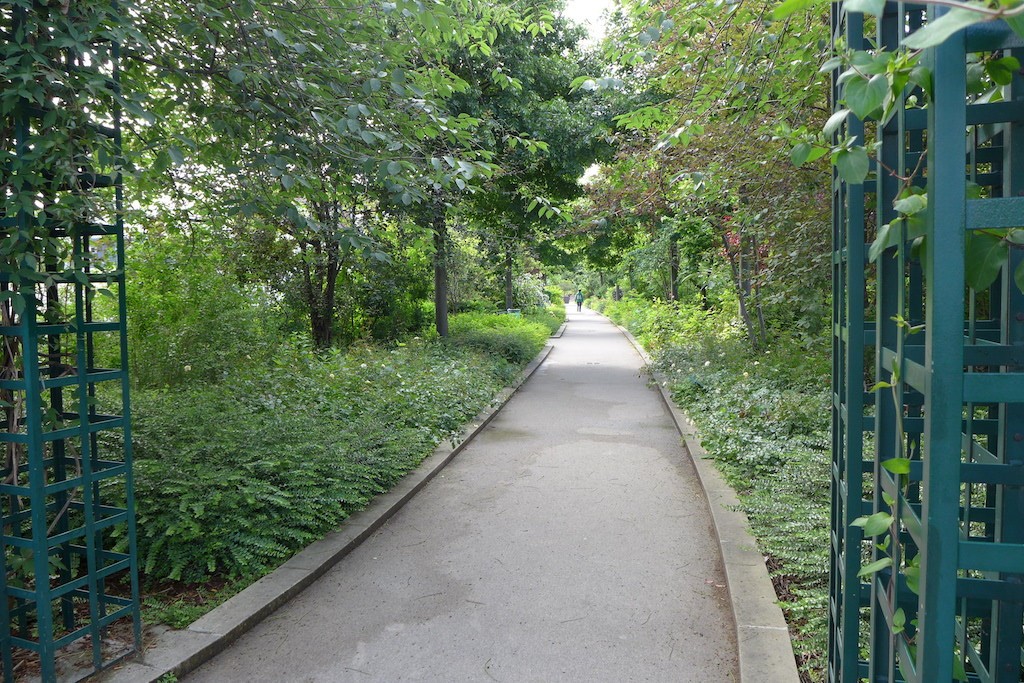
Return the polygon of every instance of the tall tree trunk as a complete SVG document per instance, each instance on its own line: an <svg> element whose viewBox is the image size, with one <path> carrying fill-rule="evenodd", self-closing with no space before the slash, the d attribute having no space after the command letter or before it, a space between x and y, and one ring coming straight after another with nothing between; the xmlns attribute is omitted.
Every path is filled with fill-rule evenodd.
<svg viewBox="0 0 1024 683"><path fill-rule="evenodd" d="M514 308L513 276L512 275L513 257L511 244L506 245L505 254L504 272L505 294L505 306L506 310Z"/></svg>
<svg viewBox="0 0 1024 683"><path fill-rule="evenodd" d="M447 263L448 241L446 221L446 210L443 200L439 198L435 200L432 224L435 250L434 259L434 276L435 286L434 290L435 324L439 337L447 337L449 333L448 320L448 280Z"/></svg>

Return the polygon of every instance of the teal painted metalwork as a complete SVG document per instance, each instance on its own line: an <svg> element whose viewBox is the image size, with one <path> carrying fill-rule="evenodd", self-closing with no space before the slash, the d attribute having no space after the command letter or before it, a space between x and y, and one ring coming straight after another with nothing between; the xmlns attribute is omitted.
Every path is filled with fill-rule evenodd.
<svg viewBox="0 0 1024 683"><path fill-rule="evenodd" d="M52 195L35 189L29 198L9 193L0 220L0 232L34 236L39 252L22 262L32 264L33 275L0 273L0 359L0 445L0 542L3 546L3 598L0 602L0 644L4 681L13 681L18 667L34 657L44 682L89 674L142 648L132 470L124 266L123 195L121 180L118 46L107 46L103 52L112 58L104 63L54 47L50 68L90 72L106 81L107 98L84 109L89 120L65 157L75 159L74 183L51 186ZM50 108L58 105L23 101L8 123L15 132L15 161L6 170L16 174L26 167ZM24 8L0 5L4 35L15 36L29 18ZM88 196L88 207L64 217L52 207L74 206ZM117 367L99 368L97 352L102 346ZM98 297L108 295L111 302L98 306ZM117 406L108 413L100 413L100 406Z"/></svg>
<svg viewBox="0 0 1024 683"><path fill-rule="evenodd" d="M901 106L888 122L862 121L851 115L836 135L878 145L870 176L863 185L834 181L833 492L829 662L828 679L834 682L953 681L960 671L971 681L1002 683L1024 681L1021 653L1024 629L1024 295L1011 277L1024 255L1015 247L996 282L985 292L968 288L966 240L973 234L1024 227L1024 79L1017 73L995 103L968 92L968 67L993 54L1024 58L1022 43L1000 22L964 30L922 56L934 76L932 102L926 112ZM898 46L904 37L946 10L890 1L867 36L863 15L835 10L832 39L856 51ZM892 206L908 183L927 190L928 206L923 248L916 255L905 238L871 264L865 246L874 240L878 227L898 217ZM892 515L887 537L866 539L854 519L881 512ZM908 475L894 475L881 464L901 455L911 459ZM888 558L892 565L858 579L861 565ZM892 382L894 389L871 393L867 389L879 381ZM833 79L833 102L843 102L843 86ZM907 328L919 326L923 334L910 334ZM924 154L924 172L914 175Z"/></svg>

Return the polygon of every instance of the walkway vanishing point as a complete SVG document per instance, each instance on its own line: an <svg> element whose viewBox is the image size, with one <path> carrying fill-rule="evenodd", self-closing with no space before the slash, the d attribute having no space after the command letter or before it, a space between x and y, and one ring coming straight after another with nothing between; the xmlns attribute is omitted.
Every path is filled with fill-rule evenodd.
<svg viewBox="0 0 1024 683"><path fill-rule="evenodd" d="M181 681L188 683L476 682L740 682L737 644L762 627L783 631L782 641L754 647L755 672L745 654L743 682L792 683L796 676L783 626L738 628L711 511L693 463L667 407L642 370L644 362L627 338L602 316L570 311L565 331L542 364L496 416L435 478L382 526L312 584ZM135 666L109 677L113 681L140 680ZM191 626L202 635L217 631L200 623L218 620L213 612ZM143 662L168 658L158 647L144 655ZM745 536L751 563L764 562ZM761 601L776 611L773 595ZM245 603L245 592L228 602ZM752 589L733 585L733 593Z"/></svg>

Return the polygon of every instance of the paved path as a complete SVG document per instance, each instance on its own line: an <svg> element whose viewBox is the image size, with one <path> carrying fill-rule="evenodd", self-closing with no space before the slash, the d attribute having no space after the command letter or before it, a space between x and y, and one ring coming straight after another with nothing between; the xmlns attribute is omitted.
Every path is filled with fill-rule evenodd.
<svg viewBox="0 0 1024 683"><path fill-rule="evenodd" d="M571 311L567 329L544 364L493 421L439 476L379 531L312 586L183 681L188 683L263 682L584 682L725 682L738 680L735 635L721 561L705 498L665 406L640 373L641 359L620 332L599 315Z"/></svg>

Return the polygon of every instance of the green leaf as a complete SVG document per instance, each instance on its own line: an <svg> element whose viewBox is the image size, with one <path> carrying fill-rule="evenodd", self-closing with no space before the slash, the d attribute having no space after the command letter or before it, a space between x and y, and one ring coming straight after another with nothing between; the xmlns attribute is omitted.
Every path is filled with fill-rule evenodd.
<svg viewBox="0 0 1024 683"><path fill-rule="evenodd" d="M830 116L822 130L825 135L830 137L837 132L850 113L850 109L841 109Z"/></svg>
<svg viewBox="0 0 1024 683"><path fill-rule="evenodd" d="M922 194L913 194L897 200L893 205L894 209L901 214L912 215L920 212L927 208L927 196Z"/></svg>
<svg viewBox="0 0 1024 683"><path fill-rule="evenodd" d="M881 466L888 471L894 474L901 475L910 474L910 459L906 458L892 458L881 462Z"/></svg>
<svg viewBox="0 0 1024 683"><path fill-rule="evenodd" d="M1011 56L1007 56L996 60L992 60L985 62L985 70L994 82L1000 85L1008 85L1012 82L1014 74L1020 71L1021 65L1018 59Z"/></svg>
<svg viewBox="0 0 1024 683"><path fill-rule="evenodd" d="M167 151L175 165L182 165L185 159L184 155L182 151L178 146L171 145L167 147Z"/></svg>
<svg viewBox="0 0 1024 683"><path fill-rule="evenodd" d="M911 49L918 50L939 45L956 32L968 26L984 21L987 17L979 12L958 7L950 9L946 14L933 20L904 40L904 45Z"/></svg>
<svg viewBox="0 0 1024 683"><path fill-rule="evenodd" d="M876 16L880 16L883 12L886 0L844 0L843 7L850 12L859 12Z"/></svg>
<svg viewBox="0 0 1024 683"><path fill-rule="evenodd" d="M838 56L834 56L824 62L819 69L819 73L828 73L842 66L843 62L842 58Z"/></svg>
<svg viewBox="0 0 1024 683"><path fill-rule="evenodd" d="M1005 20L1006 24L1020 37L1024 37L1024 15L1017 15L1012 17L1006 17Z"/></svg>
<svg viewBox="0 0 1024 683"><path fill-rule="evenodd" d="M915 594L919 594L919 588L920 568L912 565L905 568L903 572L908 588Z"/></svg>
<svg viewBox="0 0 1024 683"><path fill-rule="evenodd" d="M903 608L899 608L893 613L892 626L893 633L902 633L904 629L906 621L906 616Z"/></svg>
<svg viewBox="0 0 1024 683"><path fill-rule="evenodd" d="M861 568L857 575L858 577L862 577L873 574L881 570L892 566L892 558L886 557L863 566Z"/></svg>
<svg viewBox="0 0 1024 683"><path fill-rule="evenodd" d="M848 183L853 184L863 183L868 173L870 164L866 150L862 147L854 147L849 149L839 149L833 156L833 162L836 166L841 178Z"/></svg>
<svg viewBox="0 0 1024 683"><path fill-rule="evenodd" d="M807 160L812 149L811 144L804 142L795 146L791 151L790 156L793 164L798 167L803 165Z"/></svg>
<svg viewBox="0 0 1024 683"><path fill-rule="evenodd" d="M882 491L882 499L888 506L892 507L895 503L895 499L889 494L885 491Z"/></svg>
<svg viewBox="0 0 1024 683"><path fill-rule="evenodd" d="M880 381L873 384L869 390L869 393L874 393L881 389L888 388L892 388L893 385L888 382L884 381Z"/></svg>
<svg viewBox="0 0 1024 683"><path fill-rule="evenodd" d="M896 219L890 223L884 224L879 228L875 239L869 248L868 254L870 262L875 262L882 254L885 250L898 244L900 239L900 231L899 229L902 219Z"/></svg>
<svg viewBox="0 0 1024 683"><path fill-rule="evenodd" d="M826 4L826 0L786 0L772 12L772 18L776 20L784 19L794 13L806 10L816 5L822 4Z"/></svg>
<svg viewBox="0 0 1024 683"><path fill-rule="evenodd" d="M400 173L402 168L400 163L396 161L390 161L387 166L387 170L388 174L394 176Z"/></svg>
<svg viewBox="0 0 1024 683"><path fill-rule="evenodd" d="M889 512L881 511L868 516L863 516L856 519L850 524L853 526L862 527L864 531L864 535L868 537L873 537L886 532L889 528L893 521L893 517Z"/></svg>
<svg viewBox="0 0 1024 683"><path fill-rule="evenodd" d="M876 74L869 80L862 78L855 78L847 82L844 95L846 103L850 110L861 119L865 119L881 106L889 93L889 82L884 74Z"/></svg>
<svg viewBox="0 0 1024 683"><path fill-rule="evenodd" d="M996 280L1003 265L1007 261L1009 253L1009 246L1001 237L982 232L977 232L970 235L966 247L966 269L965 274L966 284L976 291L986 290Z"/></svg>
<svg viewBox="0 0 1024 683"><path fill-rule="evenodd" d="M233 83L237 85L243 82L245 78L245 74L242 70L236 67L229 70L228 77L231 81Z"/></svg>
<svg viewBox="0 0 1024 683"><path fill-rule="evenodd" d="M967 681L968 677L966 671L964 662L962 656L957 652L954 653L953 670L953 678L958 681Z"/></svg>

